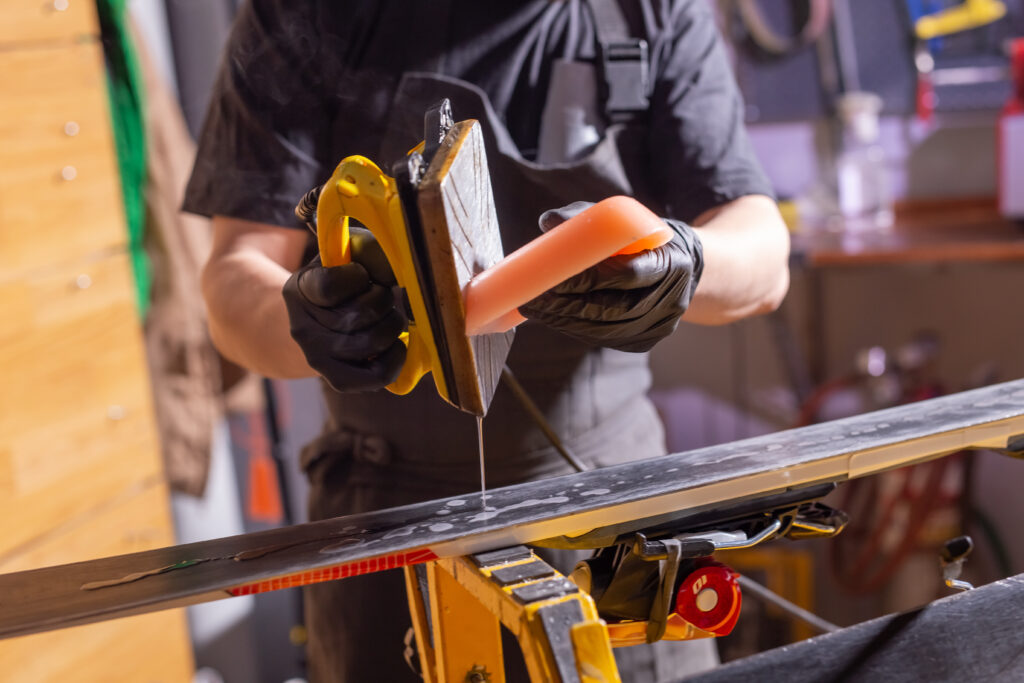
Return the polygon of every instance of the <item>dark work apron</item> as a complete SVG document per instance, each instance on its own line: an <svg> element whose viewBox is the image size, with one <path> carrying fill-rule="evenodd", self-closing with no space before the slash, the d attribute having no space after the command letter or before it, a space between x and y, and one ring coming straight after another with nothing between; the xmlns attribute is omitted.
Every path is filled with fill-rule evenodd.
<svg viewBox="0 0 1024 683"><path fill-rule="evenodd" d="M385 391L344 395L325 389L330 418L323 434L304 451L303 462L310 480L310 517L318 519L390 507L479 490L476 420L443 402L430 379L425 377L411 394L399 397ZM577 200L594 201L623 193L651 202L643 186L643 131L636 126L614 125L584 159L570 163L544 166L524 160L482 90L463 81L433 74L407 73L399 83L379 160L386 163L399 159L422 138L423 112L444 97L450 98L456 120L474 118L481 121L505 253L509 253L541 234L536 221L542 212ZM528 322L518 327L507 364L571 450L589 466L603 466L665 454L662 425L646 395L651 381L647 355L583 345L538 323ZM391 681L416 680L401 658L402 639L409 624L401 573L391 572L313 586L307 596L312 681ZM572 473L507 388L500 384L483 424L488 487ZM672 668L676 677L686 672L686 664L649 661L650 675L639 674L624 680L655 681L655 669ZM650 648L630 648L619 652L628 658ZM620 660L621 668L640 666Z"/></svg>

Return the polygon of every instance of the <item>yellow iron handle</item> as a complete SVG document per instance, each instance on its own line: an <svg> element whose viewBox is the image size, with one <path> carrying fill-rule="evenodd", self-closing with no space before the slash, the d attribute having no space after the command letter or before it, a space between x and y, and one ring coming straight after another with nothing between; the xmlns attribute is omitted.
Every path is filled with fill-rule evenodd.
<svg viewBox="0 0 1024 683"><path fill-rule="evenodd" d="M415 320L427 321L425 306L416 275L396 183L368 158L352 155L342 160L321 192L317 207L317 222L318 242L322 264L326 267L348 264L351 260L349 219L354 218L371 231L381 246L395 274L398 285L405 289L415 318L401 338L407 347L407 357L399 376L387 389L393 393L401 395L409 393L423 376L432 370L432 359L438 357L431 336L418 329ZM439 373L435 373L435 383L439 378Z"/></svg>

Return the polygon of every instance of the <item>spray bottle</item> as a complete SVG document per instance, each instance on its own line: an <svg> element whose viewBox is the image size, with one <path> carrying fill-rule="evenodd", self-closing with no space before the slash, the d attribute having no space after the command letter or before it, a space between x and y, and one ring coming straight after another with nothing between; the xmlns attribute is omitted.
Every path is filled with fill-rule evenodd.
<svg viewBox="0 0 1024 683"><path fill-rule="evenodd" d="M1024 38L1017 38L1010 45L1011 68L1014 87L1013 93L1003 110L1000 117L997 136L998 152L999 204L1001 214L1008 219L1024 220Z"/></svg>

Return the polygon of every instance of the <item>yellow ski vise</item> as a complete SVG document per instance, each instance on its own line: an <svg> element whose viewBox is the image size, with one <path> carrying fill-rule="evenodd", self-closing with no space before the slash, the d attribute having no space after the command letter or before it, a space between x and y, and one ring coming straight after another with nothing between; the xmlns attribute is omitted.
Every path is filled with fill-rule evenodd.
<svg viewBox="0 0 1024 683"><path fill-rule="evenodd" d="M426 113L426 145L420 145L394 167L396 178L388 175L372 161L359 155L343 159L320 193L317 208L318 245L324 267L350 263L349 220L354 219L371 231L379 242L395 274L399 286L405 289L412 313L409 329L402 338L408 349L406 361L397 380L386 388L399 396L411 392L425 374L432 373L439 396L461 410L481 416L487 412L511 343L513 332L467 337L463 290L473 276L501 260L503 256L480 125L474 120L453 123L447 99Z"/></svg>

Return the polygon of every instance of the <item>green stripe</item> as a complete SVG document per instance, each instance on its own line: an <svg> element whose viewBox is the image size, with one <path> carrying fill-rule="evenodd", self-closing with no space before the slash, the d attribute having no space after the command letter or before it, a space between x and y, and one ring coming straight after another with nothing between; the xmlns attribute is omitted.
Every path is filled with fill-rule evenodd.
<svg viewBox="0 0 1024 683"><path fill-rule="evenodd" d="M129 32L125 0L96 0L106 63L108 91L126 220L129 236L129 247L135 282L137 304L140 316L145 316L150 300L151 276L149 263L143 247L146 213L145 195L146 173L146 146L143 104L144 95L140 64Z"/></svg>

